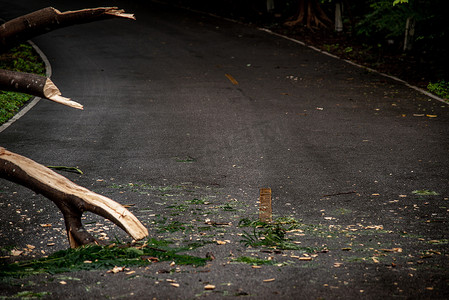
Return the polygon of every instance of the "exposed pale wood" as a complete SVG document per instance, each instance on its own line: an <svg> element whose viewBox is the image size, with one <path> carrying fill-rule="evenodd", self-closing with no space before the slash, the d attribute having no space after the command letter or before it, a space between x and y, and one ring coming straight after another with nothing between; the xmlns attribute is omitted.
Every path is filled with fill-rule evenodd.
<svg viewBox="0 0 449 300"><path fill-rule="evenodd" d="M82 105L68 98L62 97L61 93L54 83L49 78L34 74L10 71L0 69L0 90L14 91L29 94L43 98L78 109L83 109Z"/></svg>
<svg viewBox="0 0 449 300"><path fill-rule="evenodd" d="M260 189L259 206L259 220L262 222L268 223L272 222L272 193L270 188L262 188Z"/></svg>
<svg viewBox="0 0 449 300"><path fill-rule="evenodd" d="M135 216L120 204L104 196L95 193L87 189L76 184L59 174L42 165L37 163L30 159L14 153L0 147L0 177L22 185L46 197L55 203L64 215L65 222L70 245L72 248L82 245L96 242L95 238L90 235L83 227L81 220L82 212L89 211L108 219L120 227L136 240L139 240L148 236L148 231Z"/></svg>
<svg viewBox="0 0 449 300"><path fill-rule="evenodd" d="M0 27L0 51L3 51L17 44L47 32L60 28L76 24L86 23L99 20L111 18L118 18L135 19L134 15L126 13L123 10L116 7L104 7L85 9L74 11L61 12L53 7L49 7L24 15L4 23Z"/></svg>
<svg viewBox="0 0 449 300"><path fill-rule="evenodd" d="M73 101L69 98L68 98L61 96L61 93L54 83L48 78L47 78L43 91L45 98L64 105L83 110L83 105L82 105L77 102Z"/></svg>

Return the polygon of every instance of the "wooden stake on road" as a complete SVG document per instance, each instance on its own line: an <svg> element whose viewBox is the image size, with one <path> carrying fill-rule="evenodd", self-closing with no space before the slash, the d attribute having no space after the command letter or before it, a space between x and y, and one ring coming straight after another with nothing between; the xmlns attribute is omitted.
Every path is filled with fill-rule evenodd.
<svg viewBox="0 0 449 300"><path fill-rule="evenodd" d="M260 191L259 204L260 202L259 211L259 220L262 222L268 223L272 222L272 213L271 188L261 188Z"/></svg>

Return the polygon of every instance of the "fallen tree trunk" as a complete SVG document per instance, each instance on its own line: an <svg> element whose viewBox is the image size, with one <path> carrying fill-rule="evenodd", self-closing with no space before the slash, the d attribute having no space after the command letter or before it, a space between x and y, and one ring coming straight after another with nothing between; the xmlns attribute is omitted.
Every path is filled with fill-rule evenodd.
<svg viewBox="0 0 449 300"><path fill-rule="evenodd" d="M49 78L34 74L10 71L0 69L0 90L14 91L29 94L54 101L55 102L79 109L83 109L82 105L67 98L61 96L61 92Z"/></svg>
<svg viewBox="0 0 449 300"><path fill-rule="evenodd" d="M53 7L48 7L16 18L5 23L0 26L0 52L4 51L12 47L21 42L25 41L34 37L56 29L76 24L86 23L99 20L118 17L122 18L135 19L133 14L128 14L116 7L105 7L85 9L74 11L61 12Z"/></svg>
<svg viewBox="0 0 449 300"><path fill-rule="evenodd" d="M148 231L133 214L117 202L77 185L61 175L32 160L8 151L0 146L0 177L22 185L46 197L55 203L62 213L64 217L69 243L72 248L91 243L97 243L96 239L84 229L81 220L82 212L89 211L110 220L129 234L134 240L139 240L148 236Z"/></svg>

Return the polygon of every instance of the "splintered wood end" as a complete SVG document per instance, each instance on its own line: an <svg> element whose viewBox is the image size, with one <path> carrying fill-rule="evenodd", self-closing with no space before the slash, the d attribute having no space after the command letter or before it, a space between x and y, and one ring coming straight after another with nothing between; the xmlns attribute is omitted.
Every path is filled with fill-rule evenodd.
<svg viewBox="0 0 449 300"><path fill-rule="evenodd" d="M128 13L124 13L126 12L122 9L110 8L105 11L105 14L112 15L118 17L126 18L134 20L136 20L134 14Z"/></svg>
<svg viewBox="0 0 449 300"><path fill-rule="evenodd" d="M54 83L48 78L47 78L43 91L45 98L64 105L74 108L83 110L83 105L68 98L61 96L61 93Z"/></svg>
<svg viewBox="0 0 449 300"><path fill-rule="evenodd" d="M61 12L55 8L51 8L58 14L63 15L74 15L78 14L81 15L87 13L92 13L99 12L100 14L109 15L115 17L127 18L128 19L136 20L134 14L128 13L124 13L126 12L122 9L117 8L119 7L100 7L96 8L89 8L73 11L69 11Z"/></svg>

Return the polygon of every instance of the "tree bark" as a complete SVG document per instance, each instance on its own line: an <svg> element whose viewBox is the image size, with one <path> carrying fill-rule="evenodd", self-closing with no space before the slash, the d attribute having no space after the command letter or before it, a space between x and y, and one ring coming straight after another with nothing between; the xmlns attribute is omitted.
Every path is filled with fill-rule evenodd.
<svg viewBox="0 0 449 300"><path fill-rule="evenodd" d="M11 71L0 69L0 90L14 91L29 94L43 98L78 109L83 109L82 105L67 98L61 96L61 92L49 78L34 74Z"/></svg>
<svg viewBox="0 0 449 300"><path fill-rule="evenodd" d="M67 233L70 245L73 248L83 245L93 243L97 243L96 239L84 229L81 220L82 212L89 211L110 220L129 234L134 240L139 240L148 236L148 231L133 214L117 202L77 185L61 175L36 162L0 147L0 177L22 185L46 197L55 203L64 216Z"/></svg>
<svg viewBox="0 0 449 300"><path fill-rule="evenodd" d="M16 18L5 23L0 26L0 53L14 46L19 43L55 29L77 24L86 23L99 20L117 17L131 19L135 19L133 14L128 14L116 7L105 7L86 9L74 11L61 12L53 7L48 7L17 18Z"/></svg>
<svg viewBox="0 0 449 300"><path fill-rule="evenodd" d="M320 6L317 0L299 0L298 3L299 8L298 10L298 14L295 20L283 23L288 26L294 26L301 23L305 22L306 28L321 27L328 27L329 24L332 24L332 22L327 16Z"/></svg>

